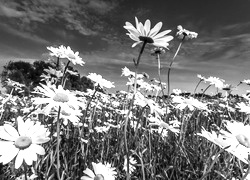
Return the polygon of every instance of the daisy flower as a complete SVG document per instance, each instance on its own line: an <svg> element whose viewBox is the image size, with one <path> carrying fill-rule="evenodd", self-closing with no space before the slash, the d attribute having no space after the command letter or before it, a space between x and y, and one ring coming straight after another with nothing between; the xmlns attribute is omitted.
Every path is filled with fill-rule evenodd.
<svg viewBox="0 0 250 180"><path fill-rule="evenodd" d="M157 126L159 127L157 128L162 130L163 129L168 131L169 130L176 134L179 133L180 129L180 122L178 121L170 121L170 124L167 123L157 117L150 116L148 119L149 121L149 125L152 126Z"/></svg>
<svg viewBox="0 0 250 180"><path fill-rule="evenodd" d="M70 61L75 65L78 64L82 66L85 64L85 63L79 55L79 52L76 52L74 53L69 46L66 48L65 49L65 54L66 58Z"/></svg>
<svg viewBox="0 0 250 180"><path fill-rule="evenodd" d="M250 152L250 134L249 136L250 129L250 125L245 125L241 122L234 121L230 122L231 121L227 121L225 122L227 130L231 132L229 133L228 133L225 131L222 132L229 137L232 137L236 139L238 144L239 144L246 147L247 149L248 147Z"/></svg>
<svg viewBox="0 0 250 180"><path fill-rule="evenodd" d="M245 80L241 81L241 83L246 83L244 84L250 85L250 79Z"/></svg>
<svg viewBox="0 0 250 180"><path fill-rule="evenodd" d="M64 90L62 86L60 84L57 89L55 85L52 85L48 86L41 84L41 87L37 87L40 92L43 95L47 97L37 97L33 98L34 102L32 103L39 105L43 104L47 104L45 108L44 107L44 112L45 114L49 114L51 110L51 109L56 108L58 109L60 107L63 109L61 110L66 110L69 108L76 110L78 110L80 105L80 103L75 95L73 94L68 90Z"/></svg>
<svg viewBox="0 0 250 180"><path fill-rule="evenodd" d="M184 39L182 38L190 39L197 38L198 34L199 33L189 31L189 30L184 29L181 25L178 25L177 28L179 30L176 35L176 37L177 35L179 39Z"/></svg>
<svg viewBox="0 0 250 180"><path fill-rule="evenodd" d="M216 88L221 89L223 88L225 80L215 77L210 76L209 78L205 79L205 82L209 82L211 84L209 85L214 85Z"/></svg>
<svg viewBox="0 0 250 180"><path fill-rule="evenodd" d="M199 74L197 74L197 76L200 80L204 81L206 78L203 76Z"/></svg>
<svg viewBox="0 0 250 180"><path fill-rule="evenodd" d="M66 47L62 45L60 46L58 47L60 48L55 48L51 46L52 47L47 47L47 49L51 51L50 55L53 56L61 58L66 58L65 52L66 48Z"/></svg>
<svg viewBox="0 0 250 180"><path fill-rule="evenodd" d="M162 26L162 22L157 23L151 30L151 22L150 20L146 20L144 25L140 22L138 21L137 17L135 17L136 27L133 26L130 22L126 22L124 28L128 30L130 32L126 34L132 39L132 40L137 41L131 46L134 47L142 42L145 42L154 45L154 46L167 48L169 44L168 42L172 40L174 36L166 35L171 32L171 30L167 30L163 31L160 33L159 32Z"/></svg>
<svg viewBox="0 0 250 180"><path fill-rule="evenodd" d="M247 160L250 153L250 135L249 137L250 126L248 125L244 126L244 124L240 122L235 122L237 121L231 122L227 121L225 124L228 131L222 130L219 131L219 133L214 132L214 131L210 133L203 128L201 132L197 134L206 138L210 141L223 148L230 153L238 158L245 163L248 164Z"/></svg>
<svg viewBox="0 0 250 180"><path fill-rule="evenodd" d="M81 110L77 109L78 110L75 110L71 108L66 108L68 109L62 109L60 112L60 119L64 120L63 121L63 123L66 127L68 125L68 121L71 121L74 126L81 126L82 122L81 124L80 119L79 117L83 115L82 114ZM51 114L55 117L57 117L58 113L58 109ZM56 118L53 120L56 121Z"/></svg>
<svg viewBox="0 0 250 180"><path fill-rule="evenodd" d="M92 161L92 164L94 171L93 171L88 168L87 169L83 171L87 176L85 176L81 177L81 180L115 180L117 172L116 173L115 168L111 167L111 165L107 163L106 165L105 165L101 163L93 163Z"/></svg>
<svg viewBox="0 0 250 180"><path fill-rule="evenodd" d="M116 86L113 85L114 83L104 79L101 75L94 73L89 73L89 75L87 77L93 81L95 82L95 86L99 85L102 89L104 87L108 88L112 88Z"/></svg>
<svg viewBox="0 0 250 180"><path fill-rule="evenodd" d="M241 103L237 103L236 108L240 109L239 110L239 112L243 112L247 114L250 114L250 106L245 104L244 102L239 102Z"/></svg>
<svg viewBox="0 0 250 180"><path fill-rule="evenodd" d="M121 76L126 76L126 77L130 76L134 77L135 76L135 72L130 71L126 66L123 68L122 67L122 72Z"/></svg>
<svg viewBox="0 0 250 180"><path fill-rule="evenodd" d="M222 88L222 90L224 90L230 92L234 89L236 88L232 85L230 84L224 84Z"/></svg>
<svg viewBox="0 0 250 180"><path fill-rule="evenodd" d="M1 146L0 153L0 162L4 164L4 165L8 163L13 159L15 158L15 168L17 169L22 165L23 161L24 160L27 165L32 165L32 162L37 160L37 154L42 155L46 154L44 149L40 144L46 143L51 139L47 137L47 129L42 125L38 121L35 125L30 119L28 119L24 122L22 118L18 116L17 121L17 130L12 126L9 124L5 124L2 126L0 126L0 138L4 140L0 140L0 148Z"/></svg>
<svg viewBox="0 0 250 180"><path fill-rule="evenodd" d="M129 174L131 174L135 171L136 167L133 165L137 164L137 161L131 156L129 156ZM124 159L124 161L123 170L127 172L127 157L125 154Z"/></svg>
<svg viewBox="0 0 250 180"><path fill-rule="evenodd" d="M153 56L157 56L158 58L158 55L163 54L166 52L164 48L160 47L156 47L152 49L151 52L152 57Z"/></svg>
<svg viewBox="0 0 250 180"><path fill-rule="evenodd" d="M175 95L179 95L183 92L179 89L174 89L172 90Z"/></svg>
<svg viewBox="0 0 250 180"><path fill-rule="evenodd" d="M194 97L186 98L179 96L174 96L173 99L173 103L177 103L176 108L180 109L181 110L185 109L187 106L192 112L195 108L203 110L208 110L207 108L207 104L203 103L198 100L193 98Z"/></svg>
<svg viewBox="0 0 250 180"><path fill-rule="evenodd" d="M69 46L66 49L66 47L62 45L60 46L58 47L60 48L48 47L46 48L51 51L50 55L53 56L55 56L61 58L66 58L70 61L75 65L78 64L82 66L86 63L81 59L83 58L79 57L79 52L75 52L75 54Z"/></svg>

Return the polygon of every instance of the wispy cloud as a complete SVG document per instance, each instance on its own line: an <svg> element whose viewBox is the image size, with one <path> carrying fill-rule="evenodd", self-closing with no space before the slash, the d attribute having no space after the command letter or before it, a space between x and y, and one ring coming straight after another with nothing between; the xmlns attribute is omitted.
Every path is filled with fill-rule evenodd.
<svg viewBox="0 0 250 180"><path fill-rule="evenodd" d="M15 9L7 6L1 3L0 6L0 16L15 17L23 17L24 15L22 12Z"/></svg>
<svg viewBox="0 0 250 180"><path fill-rule="evenodd" d="M0 28L7 33L13 35L11 36L16 36L21 38L29 40L36 43L43 44L48 44L48 41L44 40L46 39L41 38L34 34L29 32L25 32L15 29L14 29L10 26L6 24L2 23L1 25L0 23Z"/></svg>
<svg viewBox="0 0 250 180"><path fill-rule="evenodd" d="M60 21L64 21L65 28L70 30L74 30L85 36L93 35L97 35L101 29L103 30L105 23L102 19L105 14L109 12L113 9L118 5L118 1L112 0L111 1L95 0L72 1L68 0L58 0L52 1L48 0L38 1L15 1L9 0L5 4L1 3L0 10L0 15L10 18L15 17L19 21L18 26L27 30L36 28L33 23L47 23Z"/></svg>

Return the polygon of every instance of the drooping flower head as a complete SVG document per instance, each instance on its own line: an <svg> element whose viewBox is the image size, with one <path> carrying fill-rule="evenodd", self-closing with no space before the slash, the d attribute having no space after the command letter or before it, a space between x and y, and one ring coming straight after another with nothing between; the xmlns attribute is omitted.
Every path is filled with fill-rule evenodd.
<svg viewBox="0 0 250 180"><path fill-rule="evenodd" d="M0 126L0 139L4 139L0 141L0 162L4 164L8 163L15 158L15 168L18 169L22 164L24 160L27 165L32 165L32 162L37 160L37 154L41 155L45 155L45 150L40 144L46 143L51 139L47 137L47 130L40 122L36 122L36 124L28 118L25 122L21 117L18 117L17 120L18 125L17 130L9 124L5 124L2 126Z"/></svg>
<svg viewBox="0 0 250 180"><path fill-rule="evenodd" d="M186 40L190 39L197 38L198 34L198 33L190 31L185 29L180 25L178 25L177 28L179 30L176 34L176 36L180 39L188 39Z"/></svg>
<svg viewBox="0 0 250 180"><path fill-rule="evenodd" d="M166 30L159 33L160 30L162 26L162 22L157 23L151 30L151 21L147 19L144 25L140 22L138 20L136 16L135 18L136 26L134 27L130 22L126 22L124 28L128 30L130 32L126 34L132 39L132 40L137 41L131 46L134 47L142 42L145 42L154 45L154 46L167 48L169 44L168 42L172 40L174 36L166 35L172 31L170 30Z"/></svg>

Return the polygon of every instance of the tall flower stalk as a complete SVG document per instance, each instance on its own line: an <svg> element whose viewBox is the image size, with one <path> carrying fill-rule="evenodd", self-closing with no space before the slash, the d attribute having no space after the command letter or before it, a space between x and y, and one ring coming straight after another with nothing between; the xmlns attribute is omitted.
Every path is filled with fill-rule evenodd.
<svg viewBox="0 0 250 180"><path fill-rule="evenodd" d="M129 34L128 32L127 34L132 40L137 41L131 46L134 47L142 42L143 44L139 53L137 60L134 59L135 71L134 83L134 87L133 96L129 106L128 112L125 118L124 137L125 144L125 148L127 160L129 162L129 153L127 141L127 132L128 120L131 110L133 106L135 97L137 90L137 79L138 69L141 57L147 43L153 45L157 47L163 47L168 48L166 47L170 44L167 43L173 39L173 37L168 35L166 35L172 31L170 30L166 30L160 33L159 32L162 26L162 22L157 23L151 30L151 24L150 20L146 20L144 24L144 25L135 17L136 26L134 26L130 23L126 21L124 28L128 30ZM130 179L129 168L129 163L128 163L127 164L127 170L126 179L128 180Z"/></svg>
<svg viewBox="0 0 250 180"><path fill-rule="evenodd" d="M177 35L178 38L182 40L181 41L173 57L171 62L170 63L168 70L167 80L168 82L168 98L170 94L170 73L172 65L178 53L179 52L182 45L185 39L187 40L190 39L197 38L198 34L194 32L188 31L190 30L182 29L184 28L180 25L178 26L177 27L178 31L179 30L176 35Z"/></svg>
<svg viewBox="0 0 250 180"><path fill-rule="evenodd" d="M133 106L135 97L137 90L137 80L138 68L141 57L142 54L147 43L148 42L144 41L139 54L136 62L134 59L135 70L134 85L134 87L133 96L129 106L128 112L125 119L124 134L125 149L126 153L127 162L129 162L129 152L127 138L127 133L128 119L131 112L131 110ZM126 179L129 180L130 180L129 167L129 163L127 163Z"/></svg>
<svg viewBox="0 0 250 180"><path fill-rule="evenodd" d="M157 60L158 66L158 76L161 88L162 95L164 96L164 92L163 89L164 89L162 84L161 75L161 62L160 55L164 53L165 53L165 49L161 47L157 47L152 50L153 51L152 54L154 57L155 55Z"/></svg>

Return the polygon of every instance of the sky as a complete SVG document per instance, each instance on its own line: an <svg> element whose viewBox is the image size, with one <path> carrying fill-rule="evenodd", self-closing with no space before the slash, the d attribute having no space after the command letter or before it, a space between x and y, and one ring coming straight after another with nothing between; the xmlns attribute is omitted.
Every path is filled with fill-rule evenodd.
<svg viewBox="0 0 250 180"><path fill-rule="evenodd" d="M135 16L143 23L148 19L151 21L152 26L159 22L163 23L162 30L172 30L169 35L175 36L173 40L169 42L169 50L161 56L162 70L162 81L166 82L168 66L176 51L180 41L176 36L177 26L181 25L186 29L198 33L197 39L188 40L183 43L172 67L171 74L171 89L177 88L192 93L199 80L197 74L207 77L212 76L218 77L235 86L244 79L250 79L250 6L250 0L154 0L36 0L0 0L0 71L7 62L21 60L31 62L48 58L49 52L46 47L63 45L72 47L73 51L78 51L85 62L85 66L75 67L83 76L92 73L98 73L108 80L114 82L116 87L110 91L126 90L127 78L121 76L122 68L127 67L132 71L136 70L132 60L138 56L141 46L131 47L134 42L126 35L127 30L123 28L126 21L135 25ZM151 55L152 46L147 44L139 65L139 72L146 72L152 78L158 78L157 71L157 59ZM245 93L249 86L242 84L233 93L238 94ZM198 92L209 85L204 83L199 86ZM211 93L216 89L210 88Z"/></svg>

